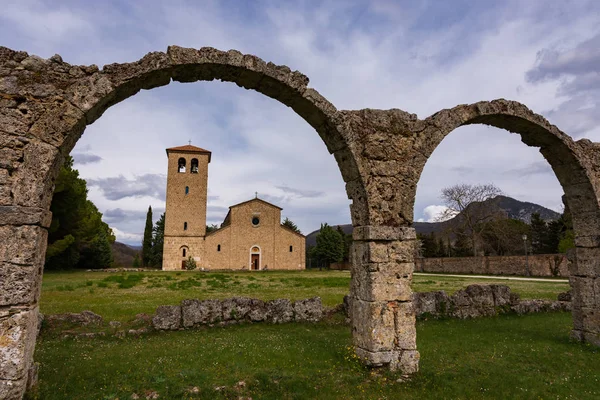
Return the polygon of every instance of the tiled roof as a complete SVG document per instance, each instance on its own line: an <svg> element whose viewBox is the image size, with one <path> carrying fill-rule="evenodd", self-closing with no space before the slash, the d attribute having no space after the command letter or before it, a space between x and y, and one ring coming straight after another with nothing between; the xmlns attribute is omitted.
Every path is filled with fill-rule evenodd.
<svg viewBox="0 0 600 400"><path fill-rule="evenodd" d="M169 148L166 149L168 153L168 151L182 151L201 152L209 153L211 152L207 150L196 146L190 145L183 145L185 146L181 146Z"/></svg>
<svg viewBox="0 0 600 400"><path fill-rule="evenodd" d="M261 202L273 207L283 210L282 208L277 206L273 204L258 198L253 198L253 199L236 204L229 207L230 209L236 207L250 202L257 201Z"/></svg>
<svg viewBox="0 0 600 400"><path fill-rule="evenodd" d="M210 163L211 153L210 151L196 146L190 145L183 145L185 146L181 146L169 148L166 149L167 155L170 151L179 152L186 152L191 153L208 154L209 156L209 161Z"/></svg>

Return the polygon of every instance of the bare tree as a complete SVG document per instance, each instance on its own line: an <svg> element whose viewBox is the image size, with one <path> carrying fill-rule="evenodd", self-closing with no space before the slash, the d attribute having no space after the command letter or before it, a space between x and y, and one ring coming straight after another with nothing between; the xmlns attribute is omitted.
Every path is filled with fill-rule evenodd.
<svg viewBox="0 0 600 400"><path fill-rule="evenodd" d="M457 217L455 223L451 225L456 229L460 229L467 232L470 236L473 255L477 255L482 231L485 226L484 222L488 221L498 214L498 208L485 203L486 201L494 198L503 192L493 184L482 184L478 185L462 184L453 185L442 189L441 197L447 208L447 209L438 216L438 220L445 221Z"/></svg>

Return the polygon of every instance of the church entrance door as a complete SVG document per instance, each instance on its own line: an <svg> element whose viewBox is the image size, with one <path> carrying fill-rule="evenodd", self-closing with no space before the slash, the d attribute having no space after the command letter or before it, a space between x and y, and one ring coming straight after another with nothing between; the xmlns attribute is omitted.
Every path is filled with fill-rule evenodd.
<svg viewBox="0 0 600 400"><path fill-rule="evenodd" d="M251 266L252 270L259 270L260 262L260 254L252 254L251 257Z"/></svg>

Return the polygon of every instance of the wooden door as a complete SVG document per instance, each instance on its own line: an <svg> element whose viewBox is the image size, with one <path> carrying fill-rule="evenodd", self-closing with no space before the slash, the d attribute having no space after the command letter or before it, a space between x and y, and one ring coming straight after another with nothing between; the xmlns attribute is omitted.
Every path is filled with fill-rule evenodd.
<svg viewBox="0 0 600 400"><path fill-rule="evenodd" d="M251 257L251 268L254 270L259 270L260 262L260 254L252 254Z"/></svg>

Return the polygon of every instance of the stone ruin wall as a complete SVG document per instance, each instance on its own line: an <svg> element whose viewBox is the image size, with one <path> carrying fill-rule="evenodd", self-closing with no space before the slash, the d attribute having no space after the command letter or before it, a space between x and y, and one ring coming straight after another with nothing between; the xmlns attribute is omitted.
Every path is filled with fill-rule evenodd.
<svg viewBox="0 0 600 400"><path fill-rule="evenodd" d="M259 92L289 107L313 127L337 162L346 187L354 231L351 292L353 341L357 354L370 366L386 366L409 374L418 371L419 354L416 348L415 314L411 289L416 235L411 227L417 183L428 158L445 137L458 127L470 124L487 124L519 134L526 145L538 147L561 183L572 216L576 238L570 281L573 291L573 338L600 345L600 145L585 139L575 141L521 103L502 99L462 105L440 111L425 119L398 109L382 110L370 109L341 111L308 85L308 78L300 73L233 50L225 52L211 48L193 49L170 46L166 52L154 52L133 63L112 64L102 67L69 65L57 54L48 60L0 46L0 398L21 398L30 379L38 321L38 306L48 229L51 219L49 209L55 178L64 160L88 125L99 119L105 110L142 90L167 85L172 81L189 82L219 79Z"/></svg>
<svg viewBox="0 0 600 400"><path fill-rule="evenodd" d="M569 277L569 263L566 254L537 254L526 256L488 256L466 257L415 258L415 271L427 273L472 274L501 275L513 275L526 276L528 268L531 276L544 277Z"/></svg>

